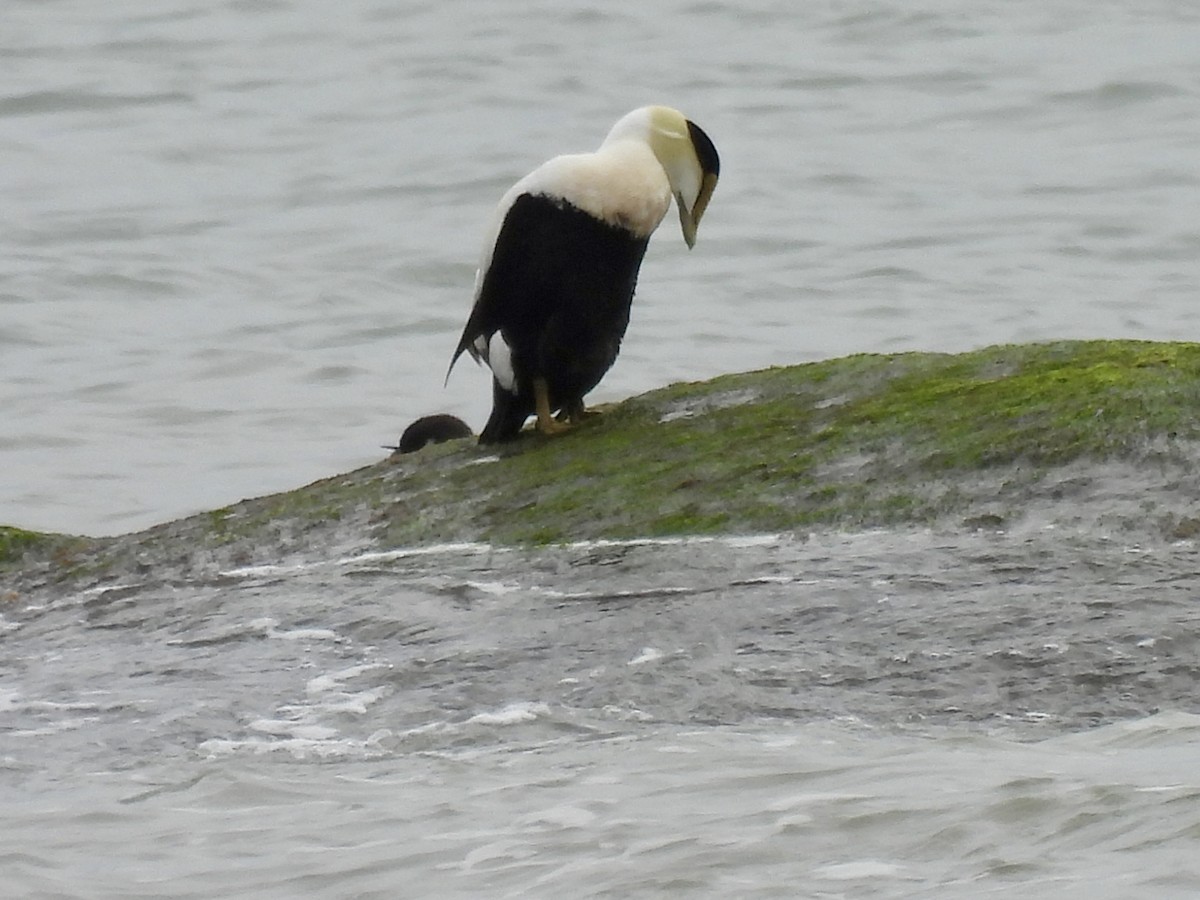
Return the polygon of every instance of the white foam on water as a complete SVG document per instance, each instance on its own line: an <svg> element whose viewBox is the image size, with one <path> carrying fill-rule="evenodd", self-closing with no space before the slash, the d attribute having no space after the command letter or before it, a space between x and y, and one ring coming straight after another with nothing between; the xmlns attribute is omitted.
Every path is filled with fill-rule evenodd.
<svg viewBox="0 0 1200 900"><path fill-rule="evenodd" d="M344 682L372 672L390 669L390 665L386 663L366 663L314 677L307 682L305 689L307 694L317 694L341 689Z"/></svg>
<svg viewBox="0 0 1200 900"><path fill-rule="evenodd" d="M267 636L274 639L297 641L330 641L337 642L345 640L331 629L325 629L304 628L300 629L281 630L273 629L268 632Z"/></svg>
<svg viewBox="0 0 1200 900"><path fill-rule="evenodd" d="M529 552L521 548L477 542L457 542L367 552L332 558L306 560L283 564L263 564L225 569L219 573L222 577L250 579L267 576L294 574L317 570L394 562L406 559L444 555L456 557ZM791 535L789 534L712 535L583 540L550 545L546 550L573 551L650 547L681 547L717 544L737 548L768 547L795 540ZM117 589L110 586L101 590Z"/></svg>
<svg viewBox="0 0 1200 900"><path fill-rule="evenodd" d="M662 659L664 655L662 651L653 647L644 647L638 655L634 657L627 662L627 666L639 666Z"/></svg>
<svg viewBox="0 0 1200 900"><path fill-rule="evenodd" d="M901 878L908 877L906 867L897 863L891 863L878 860L867 859L841 863L829 864L815 869L813 873L818 878L841 881L854 880L871 880L883 878Z"/></svg>
<svg viewBox="0 0 1200 900"><path fill-rule="evenodd" d="M522 590L522 585L512 582L500 581L467 580L465 585L483 593L499 597L507 596Z"/></svg>
<svg viewBox="0 0 1200 900"><path fill-rule="evenodd" d="M550 715L550 707L543 702L529 701L511 703L499 709L477 713L466 720L468 724L494 725L502 727L536 721L539 717Z"/></svg>

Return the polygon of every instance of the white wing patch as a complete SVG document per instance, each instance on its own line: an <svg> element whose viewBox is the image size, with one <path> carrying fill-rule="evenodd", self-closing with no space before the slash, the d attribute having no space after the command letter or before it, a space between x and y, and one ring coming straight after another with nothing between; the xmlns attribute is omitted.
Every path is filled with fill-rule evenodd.
<svg viewBox="0 0 1200 900"><path fill-rule="evenodd" d="M495 378L504 389L514 394L518 393L517 388L515 373L512 363L512 351L501 331L497 329L488 340L487 351L485 358Z"/></svg>
<svg viewBox="0 0 1200 900"><path fill-rule="evenodd" d="M518 391L512 360L512 350L500 330L490 335L480 334L465 348L475 361L487 365L501 386L515 395Z"/></svg>

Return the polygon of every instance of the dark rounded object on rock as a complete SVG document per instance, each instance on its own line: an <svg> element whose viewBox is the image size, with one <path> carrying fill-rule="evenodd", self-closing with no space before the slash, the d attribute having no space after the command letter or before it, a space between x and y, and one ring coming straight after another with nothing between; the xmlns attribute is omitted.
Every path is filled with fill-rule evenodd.
<svg viewBox="0 0 1200 900"><path fill-rule="evenodd" d="M439 414L420 418L408 426L403 433L397 446L392 448L395 453L402 454L414 452L431 443L438 443L473 436L469 426L459 418L448 414Z"/></svg>

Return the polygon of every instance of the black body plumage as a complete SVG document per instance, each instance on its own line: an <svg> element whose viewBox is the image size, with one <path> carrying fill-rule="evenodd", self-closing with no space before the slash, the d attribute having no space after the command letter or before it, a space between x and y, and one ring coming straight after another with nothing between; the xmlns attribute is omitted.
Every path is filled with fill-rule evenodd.
<svg viewBox="0 0 1200 900"><path fill-rule="evenodd" d="M464 422L455 416L447 414L437 414L420 418L411 423L402 434L397 445L391 448L397 455L413 453L428 445L472 436L471 428Z"/></svg>
<svg viewBox="0 0 1200 900"><path fill-rule="evenodd" d="M515 394L493 379L493 409L479 440L483 445L515 439L527 418L535 412L533 378L543 378L548 385L551 410L582 408L582 397L596 386L615 361L628 324L639 268L650 239L603 221L558 197L523 193L516 198L504 217L476 302L455 353L455 359L477 339L499 331L510 348L516 384Z"/></svg>

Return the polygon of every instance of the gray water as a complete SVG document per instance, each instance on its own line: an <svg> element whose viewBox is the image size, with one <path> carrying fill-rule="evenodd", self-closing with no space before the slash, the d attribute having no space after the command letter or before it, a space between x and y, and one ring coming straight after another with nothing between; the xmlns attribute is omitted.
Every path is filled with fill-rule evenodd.
<svg viewBox="0 0 1200 900"><path fill-rule="evenodd" d="M486 373L463 365L443 390L444 369L466 314L479 244L495 201L511 182L552 153L594 147L617 116L647 101L682 107L721 149L723 177L691 254L668 221L649 250L623 355L594 398L609 401L678 380L861 351L959 350L1000 342L1075 337L1198 339L1200 9L1190 2L603 4L466 4L13 0L0 16L0 523L93 534L120 533L372 462L412 417L445 410L480 426L488 410ZM952 529L579 546L520 552L473 546L292 563L167 583L146 572L100 590L0 595L0 882L11 897L1195 897L1200 890L1200 812L1196 546L1140 532L1099 527L1037 519L994 533Z"/></svg>
<svg viewBox="0 0 1200 900"><path fill-rule="evenodd" d="M911 532L576 545L529 552L465 545L235 570L184 585L138 580L7 609L0 700L0 789L5 797L0 856L9 896L36 897L728 897L1193 897L1200 888L1200 716L1195 713L1198 551L1193 545L1137 546L1070 533L1051 543L1033 529L1021 534Z"/></svg>

